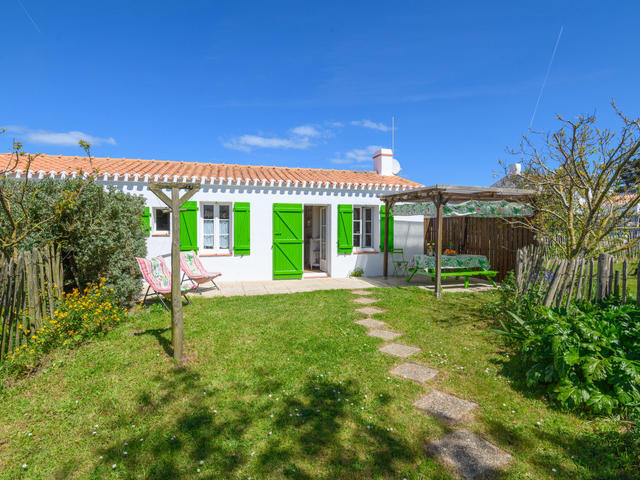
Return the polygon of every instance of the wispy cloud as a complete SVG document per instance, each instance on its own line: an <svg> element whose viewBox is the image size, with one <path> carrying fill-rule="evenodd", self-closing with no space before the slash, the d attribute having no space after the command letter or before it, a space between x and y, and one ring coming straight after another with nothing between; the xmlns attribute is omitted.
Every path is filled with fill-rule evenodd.
<svg viewBox="0 0 640 480"><path fill-rule="evenodd" d="M377 145L370 145L363 148L355 148L343 154L338 155L331 160L331 163L345 165L355 165L366 162L372 161L372 155L381 147Z"/></svg>
<svg viewBox="0 0 640 480"><path fill-rule="evenodd" d="M315 145L314 141L331 136L332 132L328 129L319 127L316 125L307 124L298 126L290 129L287 136L269 136L247 134L231 138L223 142L223 146L230 149L249 152L257 148L284 149L295 149L302 150L307 149Z"/></svg>
<svg viewBox="0 0 640 480"><path fill-rule="evenodd" d="M362 127L376 130L384 132L390 131L391 129L390 127L382 123L379 123L366 119L362 120L356 121L351 121L350 124L354 126L358 126Z"/></svg>
<svg viewBox="0 0 640 480"><path fill-rule="evenodd" d="M59 132L55 132L44 130L37 130L19 126L10 126L5 126L7 132L15 134L20 141L38 144L45 144L61 146L77 146L79 141L82 140L89 142L94 146L104 144L116 145L116 140L112 137L98 137L79 131Z"/></svg>
<svg viewBox="0 0 640 480"><path fill-rule="evenodd" d="M322 135L322 133L319 129L314 126L310 125L302 125L291 129L291 133L296 136L309 137L318 137Z"/></svg>

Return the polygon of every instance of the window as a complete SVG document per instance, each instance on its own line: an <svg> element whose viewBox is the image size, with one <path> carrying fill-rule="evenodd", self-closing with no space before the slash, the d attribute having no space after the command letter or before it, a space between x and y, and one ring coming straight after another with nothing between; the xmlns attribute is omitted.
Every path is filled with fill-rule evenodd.
<svg viewBox="0 0 640 480"><path fill-rule="evenodd" d="M168 209L164 208L154 208L154 232L159 233L170 233L170 213Z"/></svg>
<svg viewBox="0 0 640 480"><path fill-rule="evenodd" d="M372 240L373 236L373 209L370 207L353 207L353 246L356 248L372 248L373 244Z"/></svg>
<svg viewBox="0 0 640 480"><path fill-rule="evenodd" d="M203 204L201 210L203 226L203 236L202 241L203 249L212 250L224 250L228 251L230 248L230 205L207 204Z"/></svg>

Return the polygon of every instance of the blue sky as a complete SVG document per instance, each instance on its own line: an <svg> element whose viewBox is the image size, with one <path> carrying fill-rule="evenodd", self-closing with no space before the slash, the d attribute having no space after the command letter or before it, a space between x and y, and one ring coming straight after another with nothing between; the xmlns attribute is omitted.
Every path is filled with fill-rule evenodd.
<svg viewBox="0 0 640 480"><path fill-rule="evenodd" d="M584 113L598 113L602 126L618 127L608 102L613 98L628 116L640 116L638 48L640 44L640 2L310 2L111 1L107 2L24 0L3 0L0 10L3 26L0 30L0 62L4 68L0 88L0 125L10 128L0 139L0 151L9 151L12 139L21 139L28 151L55 154L78 154L77 136L89 136L95 156L329 168L372 169L371 152L376 146L391 147L390 118L396 117L396 157L404 167L401 175L426 184L442 183L487 185L493 182L499 159L512 161L504 148L518 145L521 135L527 131L559 30L564 29L533 125L537 130L557 128L556 113L568 118Z"/></svg>

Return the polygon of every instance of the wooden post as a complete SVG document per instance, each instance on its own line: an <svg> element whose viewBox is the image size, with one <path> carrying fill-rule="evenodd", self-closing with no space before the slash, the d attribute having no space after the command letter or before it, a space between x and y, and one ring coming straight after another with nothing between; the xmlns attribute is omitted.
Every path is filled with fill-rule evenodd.
<svg viewBox="0 0 640 480"><path fill-rule="evenodd" d="M596 296L596 300L599 301L603 299L606 295L606 288L605 284L606 278L606 267L607 269L606 255L601 253L598 257L598 269L597 273Z"/></svg>
<svg viewBox="0 0 640 480"><path fill-rule="evenodd" d="M637 284L636 299L636 303L639 308L640 306L640 263L639 263L636 270L637 276Z"/></svg>
<svg viewBox="0 0 640 480"><path fill-rule="evenodd" d="M441 298L441 293L442 249L442 239L443 217L443 207L444 203L441 195L439 195L435 203L437 210L436 222L435 257L435 294L436 298Z"/></svg>
<svg viewBox="0 0 640 480"><path fill-rule="evenodd" d="M388 275L388 244L389 226L389 222L390 210L392 205L389 201L385 201L385 207L384 230L384 253L383 258L384 256L383 274L386 279Z"/></svg>
<svg viewBox="0 0 640 480"><path fill-rule="evenodd" d="M615 265L615 261L613 256L611 255L607 255L607 256L609 260L609 267L608 272L609 276L608 281L608 296L612 296L614 293L614 285Z"/></svg>
<svg viewBox="0 0 640 480"><path fill-rule="evenodd" d="M625 259L622 266L622 298L621 296L622 303L626 303L627 299L627 295L628 267L628 263L626 259Z"/></svg>
<svg viewBox="0 0 640 480"><path fill-rule="evenodd" d="M172 243L171 252L171 304L172 326L172 343L174 359L178 362L182 362L183 350L183 326L182 297L180 275L180 207L196 193L200 189L200 184L184 183L150 183L148 188L170 208L171 212ZM171 194L170 199L162 190L165 189L171 189ZM180 197L180 189L190 190L184 196Z"/></svg>

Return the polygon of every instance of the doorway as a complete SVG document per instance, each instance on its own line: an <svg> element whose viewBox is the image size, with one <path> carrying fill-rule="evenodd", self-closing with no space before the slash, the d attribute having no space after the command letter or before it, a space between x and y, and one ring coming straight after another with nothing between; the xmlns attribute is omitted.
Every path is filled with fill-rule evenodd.
<svg viewBox="0 0 640 480"><path fill-rule="evenodd" d="M326 277L328 269L327 234L328 233L327 224L327 206L306 205L304 208L304 273L303 277L307 278L320 277Z"/></svg>

